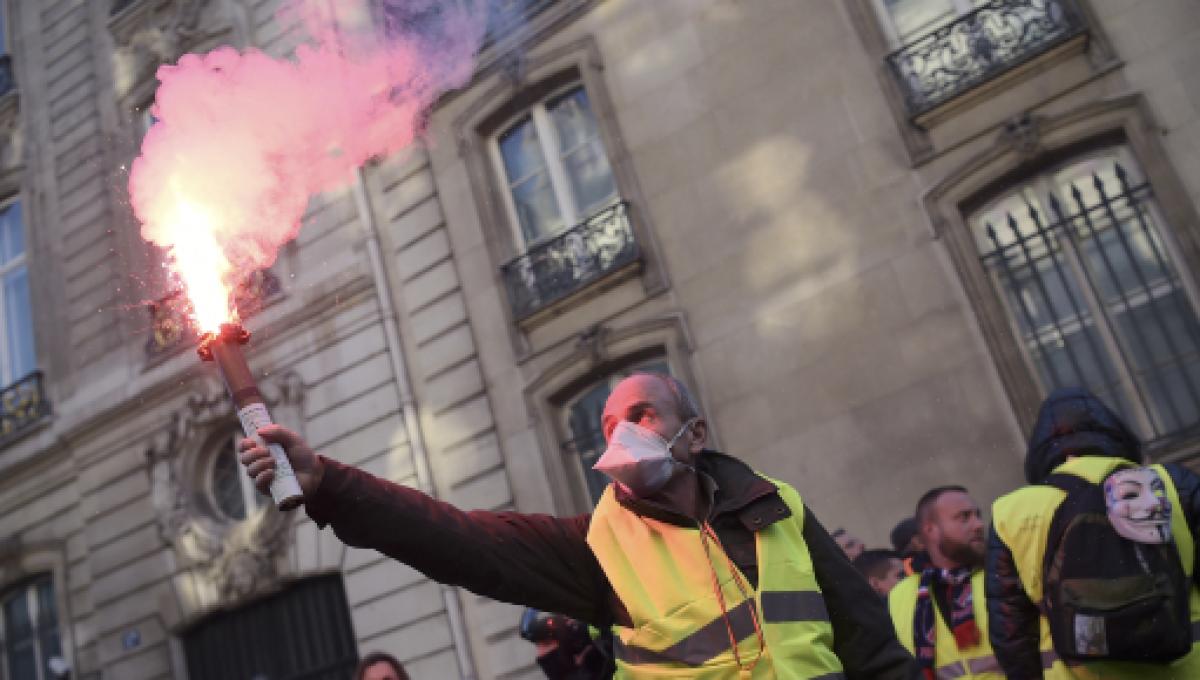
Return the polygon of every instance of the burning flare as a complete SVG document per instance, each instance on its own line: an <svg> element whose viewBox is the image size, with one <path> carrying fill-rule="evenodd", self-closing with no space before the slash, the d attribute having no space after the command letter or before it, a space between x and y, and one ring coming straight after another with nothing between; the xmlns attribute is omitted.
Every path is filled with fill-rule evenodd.
<svg viewBox="0 0 1200 680"><path fill-rule="evenodd" d="M130 199L145 239L167 250L171 269L183 280L199 331L218 332L221 323L236 320L230 292L255 271L273 265L279 248L297 235L310 196L346 184L357 167L372 157L398 152L413 142L425 112L440 94L467 81L485 28L490 0L336 0L324 14L311 8L327 5L292 1L280 14L280 22L302 22L311 38L289 59L278 59L253 49L241 51L225 46L203 55L186 54L174 65L162 65L157 74L160 83L151 112L155 119L130 172Z"/></svg>

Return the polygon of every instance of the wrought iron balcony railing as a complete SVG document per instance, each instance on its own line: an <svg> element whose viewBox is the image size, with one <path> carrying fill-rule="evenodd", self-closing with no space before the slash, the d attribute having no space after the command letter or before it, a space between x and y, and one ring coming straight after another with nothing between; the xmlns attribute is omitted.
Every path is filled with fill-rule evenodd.
<svg viewBox="0 0 1200 680"><path fill-rule="evenodd" d="M524 254L502 266L501 270L515 316L520 320L545 307L638 260L640 252L629 221L626 203L616 203L567 231L532 247Z"/></svg>
<svg viewBox="0 0 1200 680"><path fill-rule="evenodd" d="M1085 32L1087 28L1082 15L1074 0L993 0L973 11L941 27L888 55L887 62L904 93L908 112L915 117Z"/></svg>
<svg viewBox="0 0 1200 680"><path fill-rule="evenodd" d="M113 0L110 10L110 16L116 16L129 7L139 1L137 0Z"/></svg>
<svg viewBox="0 0 1200 680"><path fill-rule="evenodd" d="M36 371L0 390L0 447L4 446L34 424L50 414L50 404L45 394L43 384L43 376L40 371Z"/></svg>

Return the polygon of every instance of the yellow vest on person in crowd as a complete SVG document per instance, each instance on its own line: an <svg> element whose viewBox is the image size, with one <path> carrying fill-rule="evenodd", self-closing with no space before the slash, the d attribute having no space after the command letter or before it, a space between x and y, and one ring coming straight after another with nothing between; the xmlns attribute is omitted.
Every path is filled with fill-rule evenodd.
<svg viewBox="0 0 1200 680"><path fill-rule="evenodd" d="M1024 487L999 498L993 506L993 526L998 535L1010 549L1023 586L1030 600L1040 605L1043 595L1044 556L1051 523L1055 512L1067 494L1056 487L1037 485ZM1190 598L1190 608L1194 643L1190 653L1170 664L1105 661L1068 665L1057 659L1045 675L1045 680L1200 680L1200 648L1195 641L1200 623L1200 591L1193 585ZM1190 583L1194 566L1193 538L1180 504L1177 490L1168 472L1161 465L1154 465L1163 481L1172 506L1172 535ZM1116 469L1129 462L1119 458L1084 456L1062 463L1052 472L1072 474L1098 484ZM1041 623L1043 659L1053 652L1048 623L1043 616Z"/></svg>
<svg viewBox="0 0 1200 680"><path fill-rule="evenodd" d="M718 544L711 540L707 552L699 528L686 528L644 517L622 507L614 497L611 485L603 494L591 518L587 539L615 592L630 614L633 627L615 626L614 643L618 678L711 680L740 677L792 680L841 679L842 665L833 650L833 632L807 547L801 534L804 510L799 494L788 485L774 482L794 516L771 524L756 533L759 585L745 597L735 580L734 567ZM760 622L765 649L755 631L752 610ZM736 657L730 642L730 630L738 641ZM725 617L713 578L723 594ZM750 673L739 669L739 657L743 670L756 660Z"/></svg>
<svg viewBox="0 0 1200 680"><path fill-rule="evenodd" d="M988 638L986 602L984 594L984 572L980 570L972 574L971 582L975 620L981 635L981 644L966 650L959 650L952 633L945 622L945 618L939 608L935 615L935 675L938 680L951 680L959 678L982 678L990 680L1003 680L1005 676L994 657ZM913 626L921 574L913 574L900 581L889 594L888 605L895 630L900 641L910 653L915 655L915 646Z"/></svg>

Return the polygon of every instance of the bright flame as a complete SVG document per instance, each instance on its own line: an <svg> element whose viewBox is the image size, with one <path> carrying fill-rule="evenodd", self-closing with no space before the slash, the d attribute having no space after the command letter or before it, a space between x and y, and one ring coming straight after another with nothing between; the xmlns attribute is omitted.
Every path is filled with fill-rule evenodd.
<svg viewBox="0 0 1200 680"><path fill-rule="evenodd" d="M184 54L175 65L162 65L156 73L160 83L151 112L156 121L147 132L129 177L130 203L146 240L166 249L192 303L198 330L217 331L222 322L234 320L230 290L253 272L273 265L280 247L297 236L310 196L343 186L366 160L399 152L414 142L424 121L423 114L444 91L469 81L493 0L338 0L318 5L307 0L284 0L279 23L292 26L301 20L310 36L287 60L257 50L220 47L206 54Z"/></svg>
<svg viewBox="0 0 1200 680"><path fill-rule="evenodd" d="M230 304L231 290L228 282L234 268L226 256L217 238L217 223L210 212L195 202L177 195L175 203L171 207L174 214L166 219L174 228L176 240L171 249L172 265L183 281L198 329L203 332L217 332L222 323L236 320L236 315Z"/></svg>

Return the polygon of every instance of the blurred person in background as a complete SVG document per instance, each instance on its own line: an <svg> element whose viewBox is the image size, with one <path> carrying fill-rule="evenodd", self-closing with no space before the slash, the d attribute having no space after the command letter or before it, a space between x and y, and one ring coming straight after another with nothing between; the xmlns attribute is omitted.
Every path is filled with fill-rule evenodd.
<svg viewBox="0 0 1200 680"><path fill-rule="evenodd" d="M915 518L910 517L900 521L893 529L890 535L891 542L904 564L905 574L909 575L921 572L930 565L924 542L917 525Z"/></svg>
<svg viewBox="0 0 1200 680"><path fill-rule="evenodd" d="M852 564L867 580L872 589L885 601L889 593L905 575L904 564L894 551L879 549L865 550Z"/></svg>
<svg viewBox="0 0 1200 680"><path fill-rule="evenodd" d="M862 554L865 549L864 541L849 533L843 528L837 528L830 534L844 553L848 560L852 562Z"/></svg>
<svg viewBox="0 0 1200 680"><path fill-rule="evenodd" d="M395 657L384 652L377 651L369 654L362 658L357 667L354 676L354 680L409 680L409 677L400 663Z"/></svg>
<svg viewBox="0 0 1200 680"><path fill-rule="evenodd" d="M612 633L589 630L587 625L563 615L547 613L527 607L520 618L519 633L522 638L534 644L537 651L537 663L549 680L606 680L612 677L615 671L615 663L612 657Z"/></svg>
<svg viewBox="0 0 1200 680"><path fill-rule="evenodd" d="M928 490L918 501L915 518L921 538L927 549L930 565L920 573L907 576L889 594L889 609L899 640L914 654L926 680L949 678L982 678L1000 680L1005 677L992 651L988 636L987 612L984 588L985 526L980 509L963 486L947 485Z"/></svg>

